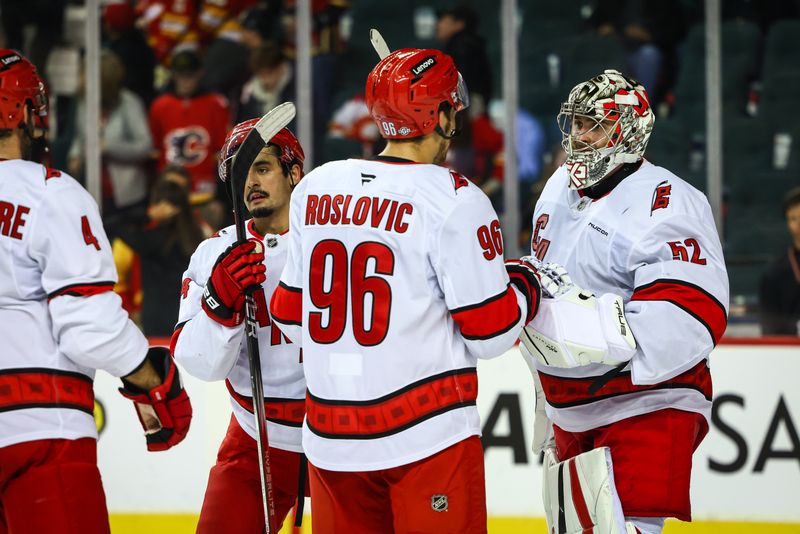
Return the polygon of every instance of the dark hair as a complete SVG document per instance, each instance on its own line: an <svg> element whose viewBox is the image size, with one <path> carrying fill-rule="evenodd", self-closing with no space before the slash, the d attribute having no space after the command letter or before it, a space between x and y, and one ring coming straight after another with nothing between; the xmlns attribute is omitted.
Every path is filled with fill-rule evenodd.
<svg viewBox="0 0 800 534"><path fill-rule="evenodd" d="M253 74L262 69L274 69L281 65L287 59L278 45L274 43L266 43L253 51L250 57L249 67Z"/></svg>
<svg viewBox="0 0 800 534"><path fill-rule="evenodd" d="M785 195L783 203L783 210L785 216L790 209L800 204L800 186L792 189Z"/></svg>
<svg viewBox="0 0 800 534"><path fill-rule="evenodd" d="M472 6L465 2L458 2L437 11L437 18L441 18L445 16L450 16L458 21L464 22L464 29L470 32L476 31L479 23L479 18L476 12Z"/></svg>
<svg viewBox="0 0 800 534"><path fill-rule="evenodd" d="M165 254L177 245L186 257L190 257L198 246L204 239L203 232L195 218L189 203L188 190L175 182L163 179L159 179L154 185L151 195L151 203L157 203L161 201L165 201L177 207L180 211L173 219L165 224L169 234L165 242L164 250Z"/></svg>

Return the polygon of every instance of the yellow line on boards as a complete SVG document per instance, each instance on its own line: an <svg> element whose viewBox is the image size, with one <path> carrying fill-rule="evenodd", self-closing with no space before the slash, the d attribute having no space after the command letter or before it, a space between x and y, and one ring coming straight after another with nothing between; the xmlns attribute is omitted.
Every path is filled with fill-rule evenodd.
<svg viewBox="0 0 800 534"><path fill-rule="evenodd" d="M194 534L198 518L197 514L110 514L111 534ZM776 523L698 521L687 523L669 520L663 534L754 534L758 533L777 534L800 534L800 524ZM547 533L544 518L490 517L488 521L488 534L494 534ZM288 519L279 534L311 534L311 517L305 516L302 529L293 530Z"/></svg>

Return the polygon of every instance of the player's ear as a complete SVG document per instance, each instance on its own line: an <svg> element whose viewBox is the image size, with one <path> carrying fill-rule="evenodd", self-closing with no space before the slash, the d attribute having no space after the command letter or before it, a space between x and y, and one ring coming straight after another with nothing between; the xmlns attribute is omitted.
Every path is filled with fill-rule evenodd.
<svg viewBox="0 0 800 534"><path fill-rule="evenodd" d="M448 106L444 106L439 109L439 126L442 132L446 132L448 136L454 135L457 128L456 117L456 113L454 109Z"/></svg>
<svg viewBox="0 0 800 534"><path fill-rule="evenodd" d="M302 170L299 164L293 164L290 169L287 177L289 181L290 188L294 188L300 180L302 172Z"/></svg>

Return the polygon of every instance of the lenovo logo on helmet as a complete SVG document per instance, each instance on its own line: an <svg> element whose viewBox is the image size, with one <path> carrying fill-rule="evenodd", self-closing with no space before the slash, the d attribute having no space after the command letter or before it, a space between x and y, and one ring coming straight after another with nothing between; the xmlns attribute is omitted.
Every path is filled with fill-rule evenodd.
<svg viewBox="0 0 800 534"><path fill-rule="evenodd" d="M4 66L7 65L21 61L20 55L16 54L12 54L14 55L11 55L0 58L0 61Z"/></svg>
<svg viewBox="0 0 800 534"><path fill-rule="evenodd" d="M411 70L412 74L417 77L430 68L436 64L436 60L433 56L429 56L423 60L415 65Z"/></svg>

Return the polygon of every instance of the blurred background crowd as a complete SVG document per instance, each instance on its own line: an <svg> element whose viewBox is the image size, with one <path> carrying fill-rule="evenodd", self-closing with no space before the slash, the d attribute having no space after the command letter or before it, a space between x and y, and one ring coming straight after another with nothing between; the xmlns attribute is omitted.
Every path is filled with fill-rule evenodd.
<svg viewBox="0 0 800 534"><path fill-rule="evenodd" d="M264 114L277 104L295 99L295 58L296 0L149 0L104 2L102 9L101 124L88 126L84 120L83 36L86 13L82 0L0 0L3 46L25 52L46 79L51 97L50 137L52 166L84 179L86 129L99 127L101 143L102 209L120 275L119 293L148 336L169 336L176 319L182 272L198 242L231 222L229 199L217 179L217 154L231 125ZM723 238L732 294L729 335L797 335L800 318L800 120L800 0L726 0L722 2ZM518 0L519 109L516 117L521 228L503 228L506 240L518 239L523 251L528 247L532 209L545 181L564 158L555 117L571 86L613 67L640 80L648 90L658 119L645 156L701 189L706 190L705 33L703 0ZM368 39L369 28L379 28L391 47L434 47L452 55L470 90L471 102L463 134L451 148L448 163L479 185L502 211L504 162L500 11L498 2L430 0L312 0L313 143L314 165L348 157L369 157L381 150L381 139L363 100L363 83L377 59Z"/></svg>

